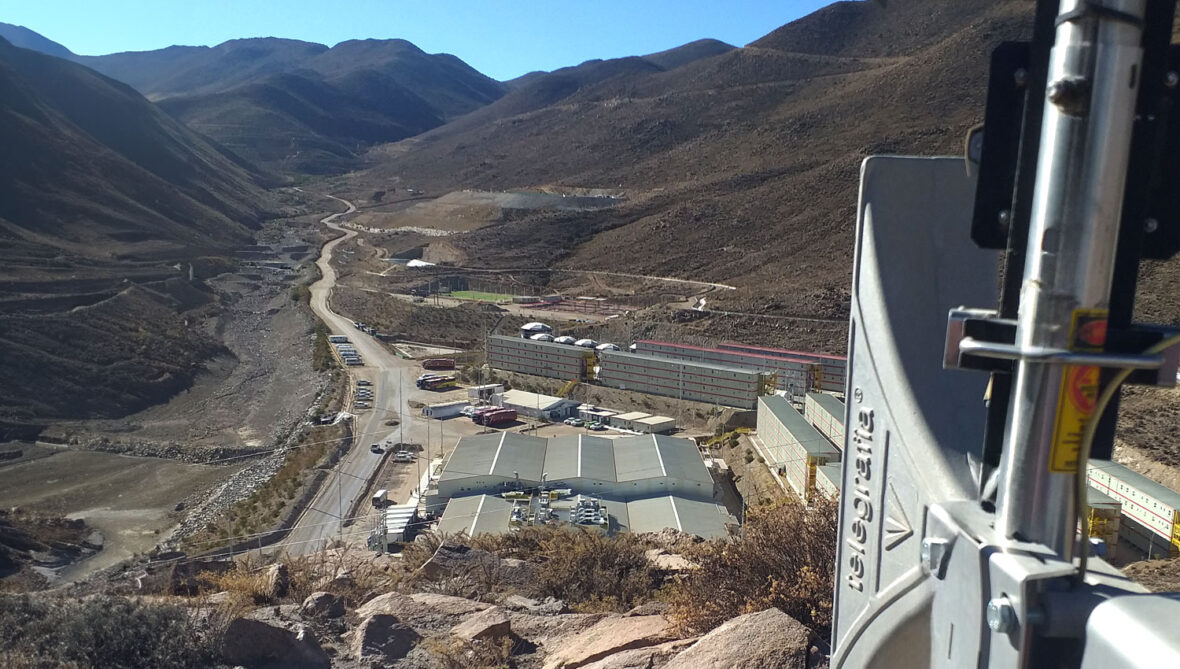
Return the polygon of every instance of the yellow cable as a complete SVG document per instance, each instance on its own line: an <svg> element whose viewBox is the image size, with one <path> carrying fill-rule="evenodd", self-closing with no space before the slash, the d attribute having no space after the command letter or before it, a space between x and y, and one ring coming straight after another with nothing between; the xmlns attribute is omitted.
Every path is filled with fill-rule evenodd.
<svg viewBox="0 0 1180 669"><path fill-rule="evenodd" d="M1081 532L1079 551L1079 579L1084 580L1088 562L1090 530L1087 513L1088 505L1088 461L1098 424L1108 404L1121 385L1135 369L1127 368L1119 371L1106 385L1097 399L1093 413L1086 423L1079 446L1075 485L1075 504ZM1180 343L1180 333L1163 340L1144 351L1144 355L1158 354L1175 345Z"/></svg>

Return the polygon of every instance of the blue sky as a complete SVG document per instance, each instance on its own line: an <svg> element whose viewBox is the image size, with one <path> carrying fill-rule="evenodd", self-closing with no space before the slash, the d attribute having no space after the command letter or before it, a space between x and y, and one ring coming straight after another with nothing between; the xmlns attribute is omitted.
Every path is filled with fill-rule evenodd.
<svg viewBox="0 0 1180 669"><path fill-rule="evenodd" d="M596 58L609 58L655 52L703 38L713 38L741 46L790 21L827 4L832 0L551 0L547 2L530 0L333 0L0 0L0 21L25 26L83 55L155 49L175 44L213 45L233 38L271 36L291 38L331 45L353 38L403 38L428 51L453 53L492 78L507 79L535 70L550 70Z"/></svg>

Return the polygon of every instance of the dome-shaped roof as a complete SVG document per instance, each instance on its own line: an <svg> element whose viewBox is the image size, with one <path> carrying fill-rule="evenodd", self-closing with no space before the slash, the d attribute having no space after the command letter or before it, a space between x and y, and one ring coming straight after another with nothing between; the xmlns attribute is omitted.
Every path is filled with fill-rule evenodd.
<svg viewBox="0 0 1180 669"><path fill-rule="evenodd" d="M529 337L529 339L539 341L543 341L550 342L554 340L552 335L542 332L541 333L535 334Z"/></svg>
<svg viewBox="0 0 1180 669"><path fill-rule="evenodd" d="M555 343L572 345L575 344L576 340L574 337L568 336L559 336L553 340Z"/></svg>
<svg viewBox="0 0 1180 669"><path fill-rule="evenodd" d="M617 351L622 350L618 346L612 343L603 343L596 346L596 350L601 351Z"/></svg>
<svg viewBox="0 0 1180 669"><path fill-rule="evenodd" d="M538 322L529 322L520 327L522 331L543 332L551 332L552 330L551 326Z"/></svg>
<svg viewBox="0 0 1180 669"><path fill-rule="evenodd" d="M586 339L581 339L576 341L575 344L577 346L589 348L594 348L599 344L594 340L590 339Z"/></svg>

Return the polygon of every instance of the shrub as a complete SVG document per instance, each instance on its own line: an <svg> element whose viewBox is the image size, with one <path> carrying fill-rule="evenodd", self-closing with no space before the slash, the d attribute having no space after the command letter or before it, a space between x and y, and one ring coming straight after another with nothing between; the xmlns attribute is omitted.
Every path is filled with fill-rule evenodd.
<svg viewBox="0 0 1180 669"><path fill-rule="evenodd" d="M734 540L715 540L695 546L687 555L701 568L681 577L669 588L670 616L687 633L701 634L738 615L776 607L810 628L820 638L827 638L830 633L837 525L837 503L833 500L822 500L809 509L793 499L749 510L741 537Z"/></svg>
<svg viewBox="0 0 1180 669"><path fill-rule="evenodd" d="M26 597L0 597L0 658L6 659L6 666L68 666L113 668L204 667L214 665L212 649L181 608L169 606L150 606L119 597L98 596L80 603L52 600L32 600Z"/></svg>

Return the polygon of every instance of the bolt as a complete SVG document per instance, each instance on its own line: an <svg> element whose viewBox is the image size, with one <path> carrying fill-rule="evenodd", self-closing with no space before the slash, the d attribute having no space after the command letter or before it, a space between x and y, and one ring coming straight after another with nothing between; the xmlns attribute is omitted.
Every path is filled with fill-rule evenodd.
<svg viewBox="0 0 1180 669"><path fill-rule="evenodd" d="M1047 99L1060 109L1062 113L1073 115L1081 115L1087 110L1089 100L1090 84L1087 80L1077 77L1070 77L1057 80L1049 84L1046 89Z"/></svg>
<svg viewBox="0 0 1180 669"><path fill-rule="evenodd" d="M1168 88L1175 88L1180 82L1180 75L1175 71L1168 71L1165 76L1165 86Z"/></svg>
<svg viewBox="0 0 1180 669"><path fill-rule="evenodd" d="M930 573L938 578L942 579L942 569L948 550L949 543L944 539L936 538L924 538L921 545L921 561L924 568Z"/></svg>
<svg viewBox="0 0 1180 669"><path fill-rule="evenodd" d="M1027 84L1028 74L1027 70L1024 68L1018 68L1013 72L1014 82L1017 86L1022 88Z"/></svg>
<svg viewBox="0 0 1180 669"><path fill-rule="evenodd" d="M1147 218L1144 223L1144 228L1145 232L1149 234L1153 233L1157 231L1159 227L1159 223L1157 219L1151 218Z"/></svg>
<svg viewBox="0 0 1180 669"><path fill-rule="evenodd" d="M1011 212L1006 209L1000 211L998 215L998 221L1001 226L1006 228L1010 225L1011 217Z"/></svg>
<svg viewBox="0 0 1180 669"><path fill-rule="evenodd" d="M1015 609L1006 595L990 600L987 605L986 616L989 628L998 633L1006 634L1014 630L1018 624Z"/></svg>

